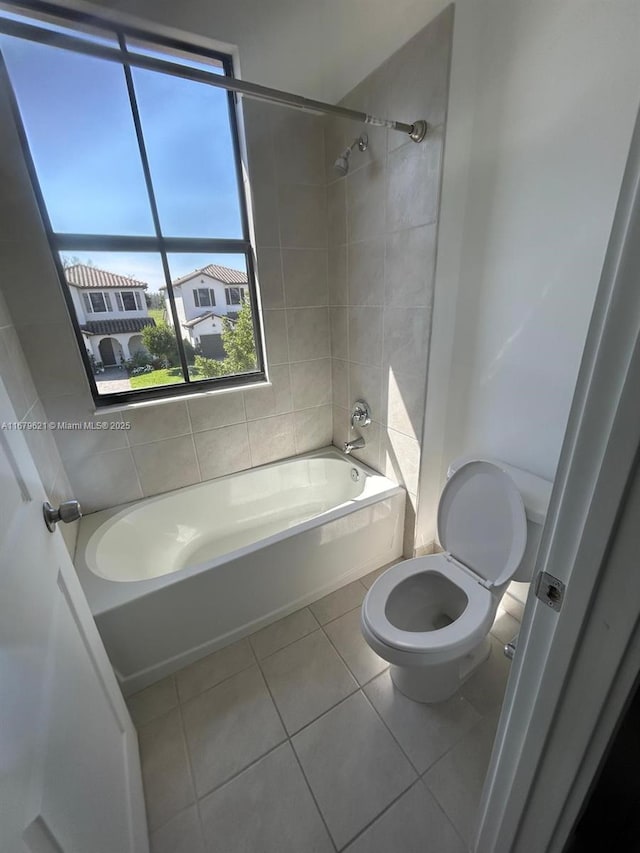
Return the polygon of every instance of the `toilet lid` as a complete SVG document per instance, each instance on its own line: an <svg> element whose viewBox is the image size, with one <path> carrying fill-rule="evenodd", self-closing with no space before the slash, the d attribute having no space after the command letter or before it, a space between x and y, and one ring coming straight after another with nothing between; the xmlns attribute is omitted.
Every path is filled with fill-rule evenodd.
<svg viewBox="0 0 640 853"><path fill-rule="evenodd" d="M494 464L484 461L472 461L460 467L450 478L443 489L438 508L438 533L441 544L451 555L486 581L486 586L499 586L510 580L520 564L526 547L527 531L526 513L520 492L509 475Z"/></svg>

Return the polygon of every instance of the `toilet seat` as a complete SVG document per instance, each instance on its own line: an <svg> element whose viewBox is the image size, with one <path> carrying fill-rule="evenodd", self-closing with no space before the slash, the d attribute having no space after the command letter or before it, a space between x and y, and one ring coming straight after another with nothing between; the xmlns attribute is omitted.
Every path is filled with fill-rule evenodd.
<svg viewBox="0 0 640 853"><path fill-rule="evenodd" d="M372 638L390 651L431 658L445 659L460 654L480 642L487 632L492 621L495 602L491 592L480 584L477 577L452 560L449 555L440 554L415 558L391 567L376 580L368 592L362 607L362 623ZM401 583L410 577L431 571L441 575L464 592L467 598L467 605L459 617L446 627L422 632L402 630L389 621L386 611L390 593Z"/></svg>

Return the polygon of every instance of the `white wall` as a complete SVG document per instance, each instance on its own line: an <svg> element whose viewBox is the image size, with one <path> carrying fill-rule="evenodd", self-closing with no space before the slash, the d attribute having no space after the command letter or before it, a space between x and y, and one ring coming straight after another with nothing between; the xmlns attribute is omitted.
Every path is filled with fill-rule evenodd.
<svg viewBox="0 0 640 853"><path fill-rule="evenodd" d="M535 0L490 0L476 5L457 4L442 203L433 336L429 378L420 507L421 522L434 529L435 508L447 461L462 452L491 454L550 479L554 476L591 311L604 256L640 93L640 4L635 0Z"/></svg>
<svg viewBox="0 0 640 853"><path fill-rule="evenodd" d="M98 0L98 5L238 46L243 77L268 86L287 89L310 97L336 102L436 16L449 3L438 0L337 0L219 0L215 3L202 0ZM81 5L75 0L67 0L64 6ZM408 121L415 117L403 117Z"/></svg>

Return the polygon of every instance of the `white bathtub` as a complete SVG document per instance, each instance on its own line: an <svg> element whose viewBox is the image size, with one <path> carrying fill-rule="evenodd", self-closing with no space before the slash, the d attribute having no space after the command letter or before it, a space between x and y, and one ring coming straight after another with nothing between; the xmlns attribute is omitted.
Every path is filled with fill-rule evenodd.
<svg viewBox="0 0 640 853"><path fill-rule="evenodd" d="M193 661L284 616L401 555L404 519L405 491L398 485L334 448L329 448L90 515L81 520L75 561L78 574L113 665L125 693L132 693Z"/></svg>

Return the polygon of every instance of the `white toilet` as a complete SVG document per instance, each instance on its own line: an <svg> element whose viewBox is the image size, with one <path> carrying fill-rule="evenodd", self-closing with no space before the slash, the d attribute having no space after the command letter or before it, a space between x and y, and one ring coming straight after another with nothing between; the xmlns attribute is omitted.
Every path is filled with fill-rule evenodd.
<svg viewBox="0 0 640 853"><path fill-rule="evenodd" d="M434 703L448 699L486 658L490 650L488 634L504 591L511 580L530 582L551 491L551 483L527 472L497 461L465 457L451 464L438 507L438 534L444 553L415 558L395 565L383 573L370 588L362 605L361 626L364 637L372 649L391 664L391 677L397 688L408 697L420 702Z"/></svg>

